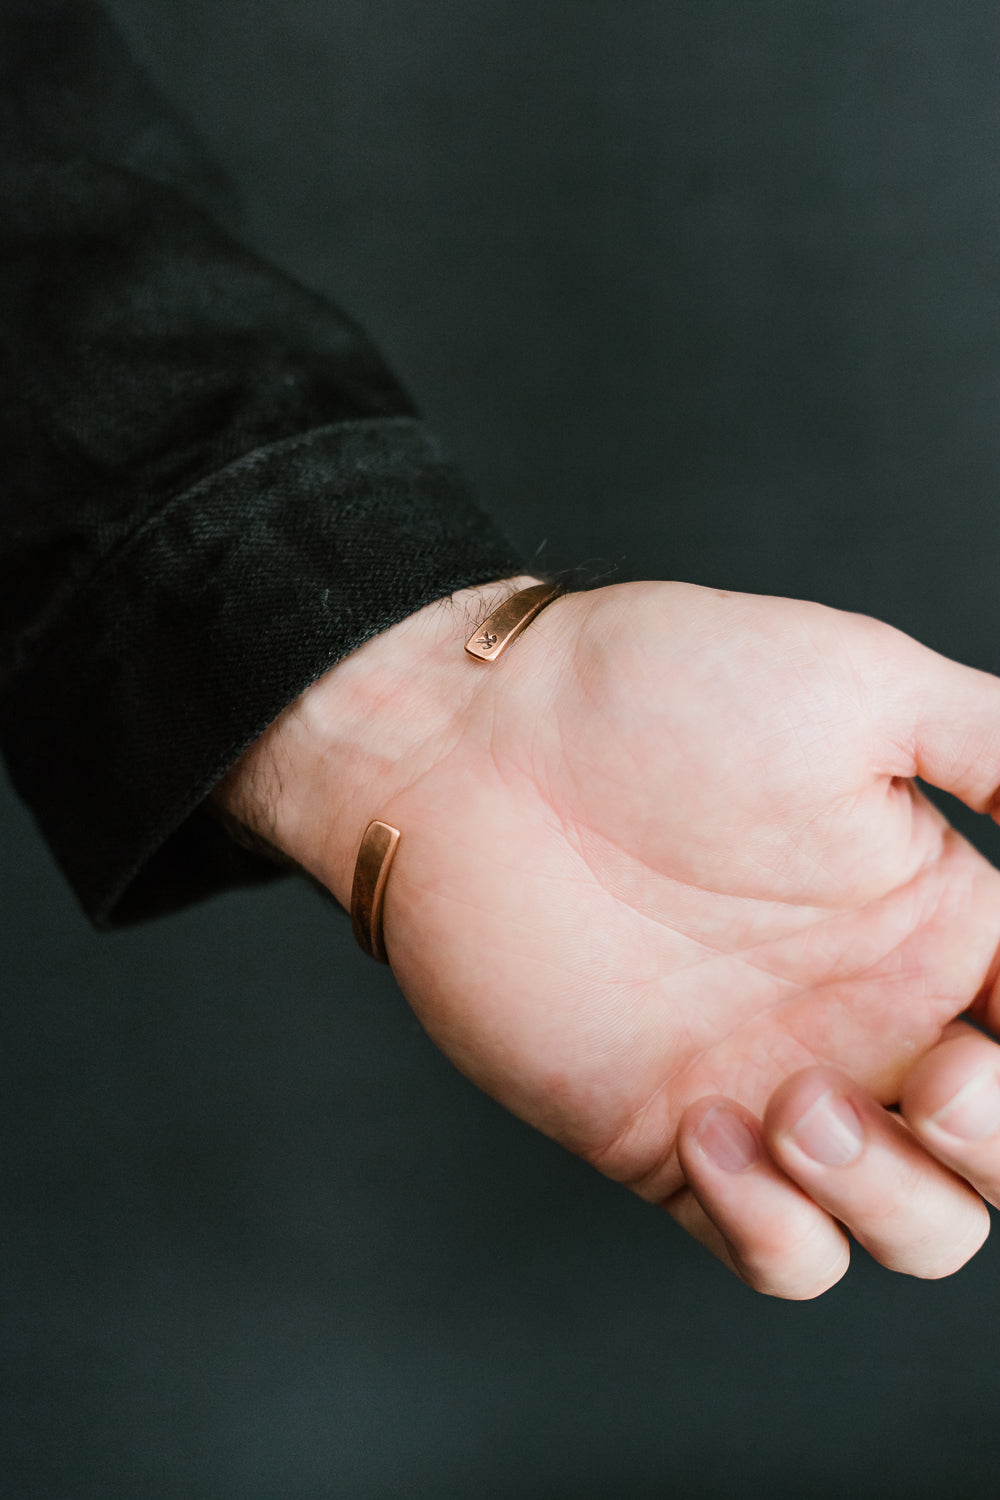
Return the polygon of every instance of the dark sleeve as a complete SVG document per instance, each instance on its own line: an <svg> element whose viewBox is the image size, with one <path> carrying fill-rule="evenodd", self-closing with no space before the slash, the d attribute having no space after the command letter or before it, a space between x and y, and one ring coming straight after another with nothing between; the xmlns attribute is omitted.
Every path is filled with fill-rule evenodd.
<svg viewBox="0 0 1000 1500"><path fill-rule="evenodd" d="M103 927L166 911L232 884L269 877L274 869L229 841L201 806L212 785L285 705L342 655L435 597L519 570L519 557L474 505L367 338L341 312L241 246L223 226L233 209L226 186L189 131L152 88L99 8L88 0L0 0L0 600L0 733L9 771L90 917Z"/></svg>

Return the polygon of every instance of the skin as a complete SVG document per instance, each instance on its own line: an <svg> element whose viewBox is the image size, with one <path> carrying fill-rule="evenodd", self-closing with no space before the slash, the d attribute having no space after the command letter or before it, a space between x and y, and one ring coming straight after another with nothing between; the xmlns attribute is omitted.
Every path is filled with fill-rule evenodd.
<svg viewBox="0 0 1000 1500"><path fill-rule="evenodd" d="M385 896L385 938L396 978L427 1031L460 1069L505 1106L678 1220L758 1290L789 1297L815 1296L843 1275L849 1254L844 1225L883 1263L923 1277L953 1272L982 1244L1000 1177L1000 1147L979 1141L971 1154L930 1118L977 1071L996 1072L995 1048L955 1019L970 1007L996 1025L1000 874L953 831L912 782L916 775L989 812L1000 778L1000 680L947 661L882 623L811 604L663 583L618 585L556 600L495 665L467 659L461 643L496 601L528 578L430 606L363 647L317 682L273 725L221 785L218 801L349 904L352 867L363 828L376 815L404 831ZM797 1123L822 1154L823 1105L835 1106L822 1162L803 1151ZM901 1100L906 1124L882 1108Z"/></svg>

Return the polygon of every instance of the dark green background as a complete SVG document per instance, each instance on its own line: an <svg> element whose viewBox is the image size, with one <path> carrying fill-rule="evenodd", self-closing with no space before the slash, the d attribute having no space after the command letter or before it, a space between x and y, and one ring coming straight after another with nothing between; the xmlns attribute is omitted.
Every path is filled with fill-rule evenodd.
<svg viewBox="0 0 1000 1500"><path fill-rule="evenodd" d="M847 1281L813 1305L768 1302L735 1283L662 1216L612 1187L477 1094L430 1048L386 974L355 953L346 923L301 885L235 896L139 931L98 938L87 929L22 808L3 797L3 1329L2 1493L27 1500L451 1500L643 1500L647 1497L896 1497L953 1500L994 1493L1000 1453L994 1382L1000 1360L1000 1255L990 1246L955 1279L926 1285L887 1275L859 1253ZM353 311L376 336L488 503L546 563L808 596L881 615L955 656L1000 671L1000 308L997 261L1000 21L995 5L492 0L114 0L134 44L241 184L252 242Z"/></svg>

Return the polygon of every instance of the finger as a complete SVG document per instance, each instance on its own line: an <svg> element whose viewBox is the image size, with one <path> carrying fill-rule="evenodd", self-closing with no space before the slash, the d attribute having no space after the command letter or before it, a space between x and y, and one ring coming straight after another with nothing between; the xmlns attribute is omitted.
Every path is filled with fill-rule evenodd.
<svg viewBox="0 0 1000 1500"><path fill-rule="evenodd" d="M741 1279L742 1275L722 1234L706 1213L690 1188L685 1186L679 1189L668 1198L661 1205L688 1234L700 1243L728 1269Z"/></svg>
<svg viewBox="0 0 1000 1500"><path fill-rule="evenodd" d="M745 1108L723 1098L709 1098L692 1105L681 1119L677 1141L678 1154L694 1203L681 1199L676 1213L671 1200L666 1205L680 1221L755 1290L796 1301L816 1297L839 1280L849 1266L849 1243L839 1225L775 1167L764 1146L760 1124Z"/></svg>
<svg viewBox="0 0 1000 1500"><path fill-rule="evenodd" d="M919 776L932 785L952 793L975 810L997 815L996 796L1000 780L1000 678L952 661L898 631L877 624L880 635L880 709L883 724L903 758L896 775Z"/></svg>
<svg viewBox="0 0 1000 1500"><path fill-rule="evenodd" d="M935 1157L968 1181L985 1199L1000 1207L1000 1046L964 1025L917 1062L906 1077L901 1100L902 1113L914 1134Z"/></svg>
<svg viewBox="0 0 1000 1500"><path fill-rule="evenodd" d="M953 1273L980 1248L989 1230L989 1215L979 1195L925 1149L904 1125L843 1074L831 1068L810 1068L783 1082L769 1101L764 1120L764 1138L775 1161L810 1197L847 1226L862 1245L886 1267L920 1277L936 1278Z"/></svg>

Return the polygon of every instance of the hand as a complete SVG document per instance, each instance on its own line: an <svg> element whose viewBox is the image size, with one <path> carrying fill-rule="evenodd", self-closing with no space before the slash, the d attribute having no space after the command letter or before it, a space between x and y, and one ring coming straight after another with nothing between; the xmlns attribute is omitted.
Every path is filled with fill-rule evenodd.
<svg viewBox="0 0 1000 1500"><path fill-rule="evenodd" d="M943 1040L916 1063L903 1082L899 1117L886 1110L847 1076L827 1068L807 1069L779 1085L760 1122L730 1099L702 1099L685 1113L678 1132L679 1154L689 1183L667 1205L678 1220L753 1288L786 1296L811 1296L844 1273L850 1256L844 1225L885 1265L920 1276L939 1276L957 1268L979 1247L989 1228L983 1199L1000 1207L1000 1047L962 1021L945 1029Z"/></svg>
<svg viewBox="0 0 1000 1500"><path fill-rule="evenodd" d="M398 981L429 1033L467 1075L508 1107L650 1201L670 1205L697 1230L676 1134L686 1110L706 1096L726 1095L755 1118L782 1081L810 1065L845 1071L878 1102L895 1101L905 1074L974 1000L989 1017L1000 928L1000 878L912 785L916 774L986 811L1000 779L1000 681L949 662L881 623L810 604L656 583L614 586L556 600L493 667L466 659L460 643L493 603L479 592L422 610L337 665L278 720L222 785L223 804L347 901L358 839L371 816L403 830L386 897L386 943ZM928 1253L918 1274L955 1268L982 1241L984 1209L965 1188L963 1202L936 1263ZM758 1283L787 1295L812 1295L843 1272L843 1236L831 1260L826 1241L789 1283ZM909 1164L914 1172L942 1172L926 1154ZM795 1114L799 1097L779 1096L772 1109ZM802 1194L786 1174L780 1190Z"/></svg>

